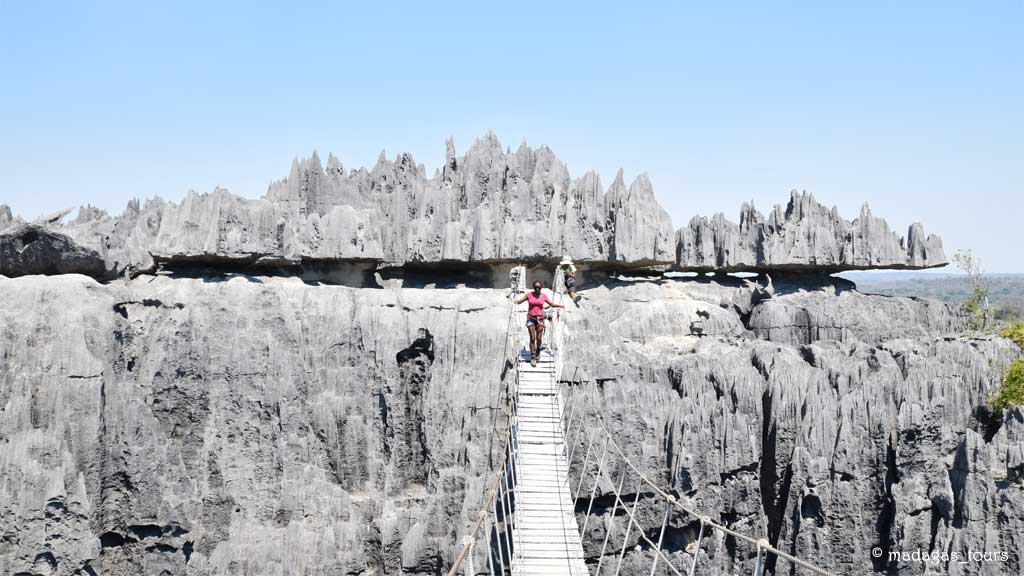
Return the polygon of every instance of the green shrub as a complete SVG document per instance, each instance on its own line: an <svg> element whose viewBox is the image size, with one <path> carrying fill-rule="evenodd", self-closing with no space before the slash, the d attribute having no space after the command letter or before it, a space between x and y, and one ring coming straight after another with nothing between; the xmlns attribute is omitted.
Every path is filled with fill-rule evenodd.
<svg viewBox="0 0 1024 576"><path fill-rule="evenodd" d="M1019 322L1006 327L1000 332L1000 336L1012 340L1024 353L1024 323Z"/></svg>
<svg viewBox="0 0 1024 576"><path fill-rule="evenodd" d="M997 394L991 398L990 402L993 408L1000 413L1005 410L1012 407L1024 405L1024 358L1016 360L1011 364L1003 375L1001 388Z"/></svg>
<svg viewBox="0 0 1024 576"><path fill-rule="evenodd" d="M1017 358L1003 373L1000 391L990 399L991 406L1000 414L1005 410L1012 407L1024 405L1024 358ZM1024 353L1024 323L1018 322L1012 325L1007 326L1000 331L1000 336L1012 340Z"/></svg>

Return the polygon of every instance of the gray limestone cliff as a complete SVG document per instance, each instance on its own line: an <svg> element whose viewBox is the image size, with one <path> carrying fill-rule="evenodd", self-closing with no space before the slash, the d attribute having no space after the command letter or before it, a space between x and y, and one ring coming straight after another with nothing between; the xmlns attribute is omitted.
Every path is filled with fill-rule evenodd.
<svg viewBox="0 0 1024 576"><path fill-rule="evenodd" d="M86 205L73 220L65 222L66 210L36 223L74 240L76 248L92 250L104 259L106 270L89 275L102 279L178 266L217 265L257 271L271 269L310 274L350 276L379 269L438 265L467 267L519 262L552 263L566 254L594 268L627 269L656 266L698 271L779 270L840 270L874 268L924 268L946 264L940 238L925 235L919 223L911 226L906 240L892 233L886 223L866 210L852 223L816 203L811 195L794 195L785 210L778 206L767 218L745 204L739 226L718 215L711 220L696 218L686 227L674 232L671 219L658 202L649 178L642 174L627 186L621 170L606 191L595 171L575 178L547 146L534 149L524 143L515 152L504 148L491 132L459 156L449 140L444 165L431 176L407 153L390 160L382 153L374 167L347 170L332 154L324 165L317 154L293 163L288 178L271 184L263 197L251 200L218 188L208 193L189 193L178 203L155 198L142 202L135 200L117 217ZM40 273L14 259L0 259L0 273L9 276ZM6 207L0 211L0 244L7 241L2 229L17 221ZM42 273L67 271L56 264Z"/></svg>
<svg viewBox="0 0 1024 576"><path fill-rule="evenodd" d="M594 171L574 179L548 147L533 149L524 144L514 152L505 150L490 132L460 157L449 140L445 166L431 177L406 153L390 161L382 154L375 166L347 171L332 154L325 167L315 152L311 158L294 162L288 178L272 184L261 199L246 199L220 189L204 194L189 193L179 204L155 199L142 206L135 202L117 219L95 210L83 211L75 221L55 226L63 233L104 255L111 274L152 269L161 264L229 264L254 268L317 267L327 265L355 265L394 266L445 263L486 263L524 261L553 261L568 253L578 259L637 265L671 263L674 251L672 221L655 200L649 180L642 175L627 188L620 176L606 192ZM21 272L11 263L5 264L0 273Z"/></svg>
<svg viewBox="0 0 1024 576"><path fill-rule="evenodd" d="M36 224L10 224L0 231L0 273L8 273L14 271L19 275L63 274L76 273L101 278L108 277L106 265L101 255L95 251L77 243L70 237L50 227Z"/></svg>
<svg viewBox="0 0 1024 576"><path fill-rule="evenodd" d="M147 275L102 284L81 275L39 276L0 280L0 520L0 574L291 574L438 575L447 571L476 512L498 454L504 419L500 397L508 303L506 291L486 288L353 288L278 277ZM609 424L647 474L717 520L745 533L767 534L774 545L841 574L889 573L1020 574L1024 529L1024 415L1013 409L1000 422L985 403L998 385L1001 368L1020 354L1007 339L961 336L965 323L955 310L935 301L862 294L847 282L825 277L775 277L774 295L752 299L750 284L723 277L619 281L587 286L582 306L566 311L566 377L608 411ZM938 566L888 560L889 551L998 550L1010 553L1005 563ZM718 574L751 573L754 552L717 536L702 546L702 565ZM601 486L584 543L589 560L596 563L611 510L610 488ZM665 547L678 566L688 566L687 547L696 537L696 519L673 514ZM649 535L660 527L662 504L642 492L638 513ZM648 574L650 551L630 543L623 575ZM609 548L618 551L623 535L613 531ZM887 552L882 561L869 556L876 545Z"/></svg>
<svg viewBox="0 0 1024 576"><path fill-rule="evenodd" d="M0 205L0 231L2 231L12 224L13 224L15 220L11 210L9 206L5 205Z"/></svg>
<svg viewBox="0 0 1024 576"><path fill-rule="evenodd" d="M940 238L934 235L925 236L922 226L917 222L910 227L906 239L893 233L885 221L873 215L865 203L859 216L851 222L843 219L835 208L829 209L817 202L811 194L793 191L786 208L776 205L767 218L747 203L742 206L739 225L729 221L720 213L709 219L697 216L677 232L676 262L679 269L695 271L719 270L724 271L804 270L832 271L885 268L911 269L941 266L947 263Z"/></svg>
<svg viewBox="0 0 1024 576"><path fill-rule="evenodd" d="M530 261L530 278L550 279L550 263L567 252L581 263L583 302L565 311L564 380L592 403L586 422L596 423L598 408L632 460L663 486L717 521L839 574L1023 574L1024 565L1024 411L1015 407L999 417L987 405L1005 367L1022 353L1007 339L969 335L960 309L933 300L868 294L828 272L860 268L919 268L944 264L941 241L914 224L903 239L866 209L852 223L803 194L765 216L745 205L738 226L718 216L675 231L645 175L627 185L621 172L606 190L594 172L575 179L547 147L506 150L489 134L460 156L449 142L444 166L431 176L405 153L368 169L346 170L336 157L302 159L259 200L222 191L131 203L119 217L88 206L27 222L0 205L0 571L22 575L442 575L452 565L499 461L506 418L502 396L508 323L507 270L512 262ZM727 536L706 536L698 553L706 574L752 574L755 551ZM595 567L613 514L611 485L578 504L587 561ZM670 516L664 547L675 566L688 567L700 521L675 512ZM647 576L652 553L632 531L620 576ZM999 562L919 562L898 556L913 553L1007 553ZM665 504L641 490L636 506L643 533L655 536ZM746 281L721 272L740 270L772 272ZM766 574L792 574L787 564L769 561ZM617 552L627 535L613 529L608 548ZM716 271L698 277L665 271Z"/></svg>

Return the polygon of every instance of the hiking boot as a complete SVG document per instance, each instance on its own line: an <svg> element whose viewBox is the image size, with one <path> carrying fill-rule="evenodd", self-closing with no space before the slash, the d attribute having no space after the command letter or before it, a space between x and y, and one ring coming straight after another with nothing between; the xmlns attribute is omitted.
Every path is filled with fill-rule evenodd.
<svg viewBox="0 0 1024 576"><path fill-rule="evenodd" d="M532 367L536 367L537 365L537 358L534 354L532 357L531 355L531 365Z"/></svg>

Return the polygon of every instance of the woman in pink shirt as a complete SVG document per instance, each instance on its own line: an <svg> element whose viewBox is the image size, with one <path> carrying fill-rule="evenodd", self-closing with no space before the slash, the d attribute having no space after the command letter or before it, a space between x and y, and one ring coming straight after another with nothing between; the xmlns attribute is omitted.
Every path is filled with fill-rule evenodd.
<svg viewBox="0 0 1024 576"><path fill-rule="evenodd" d="M542 292L542 285L541 281L534 281L532 292L528 292L521 298L517 300L516 304L528 301L527 325L530 335L531 366L536 366L542 340L542 336L545 326L545 320L544 305L561 309L562 306L551 301L549 297Z"/></svg>

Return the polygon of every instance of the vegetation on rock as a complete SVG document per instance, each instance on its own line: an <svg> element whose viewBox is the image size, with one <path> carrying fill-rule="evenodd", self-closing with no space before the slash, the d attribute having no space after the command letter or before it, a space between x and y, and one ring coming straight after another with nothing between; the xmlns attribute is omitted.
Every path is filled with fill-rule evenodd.
<svg viewBox="0 0 1024 576"><path fill-rule="evenodd" d="M1005 371L1002 376L1002 383L1000 389L990 400L992 407L1000 413L1009 408L1024 405L1024 358L1017 358ZM1024 323L1019 322L1000 331L1000 336L1010 339L1024 352Z"/></svg>
<svg viewBox="0 0 1024 576"><path fill-rule="evenodd" d="M972 293L972 287L968 278L961 274L945 274L895 272L886 274L868 273L847 273L842 275L856 282L858 290L862 292L888 295L935 299L952 304L960 304ZM991 310L991 318L997 326L1024 320L1024 275L1016 274L990 274L985 274L986 292Z"/></svg>
<svg viewBox="0 0 1024 576"><path fill-rule="evenodd" d="M967 316L968 328L972 330L983 330L988 327L990 312L986 280L983 275L979 261L970 250L958 250L953 257L958 268L966 274L970 288L969 293L962 303L962 308Z"/></svg>
<svg viewBox="0 0 1024 576"><path fill-rule="evenodd" d="M1002 384L998 393L992 397L991 404L994 409L1000 412L1013 407L1024 405L1024 359L1018 359L1011 364L1003 374Z"/></svg>
<svg viewBox="0 0 1024 576"><path fill-rule="evenodd" d="M1006 327L1000 332L1000 336L1011 340L1016 344L1024 351L1024 322L1017 322L1014 324Z"/></svg>

